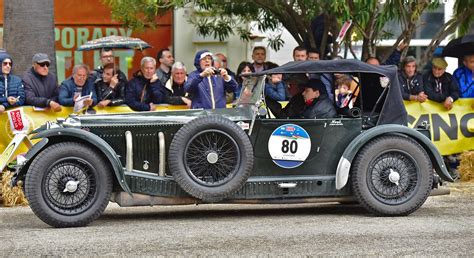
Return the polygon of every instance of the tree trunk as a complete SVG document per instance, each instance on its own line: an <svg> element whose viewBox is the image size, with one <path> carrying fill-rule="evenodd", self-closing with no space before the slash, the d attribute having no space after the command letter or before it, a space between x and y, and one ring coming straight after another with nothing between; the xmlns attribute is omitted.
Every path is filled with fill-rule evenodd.
<svg viewBox="0 0 474 258"><path fill-rule="evenodd" d="M14 64L14 73L20 75L32 66L32 58L34 54L40 52L48 54L51 61L50 72L56 74L56 65L54 27L54 0L4 0L4 47L8 53L12 56Z"/></svg>

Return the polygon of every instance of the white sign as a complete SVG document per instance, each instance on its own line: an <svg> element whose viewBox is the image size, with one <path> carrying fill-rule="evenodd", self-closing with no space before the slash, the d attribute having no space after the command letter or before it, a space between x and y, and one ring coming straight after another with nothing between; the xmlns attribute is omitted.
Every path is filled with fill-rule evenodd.
<svg viewBox="0 0 474 258"><path fill-rule="evenodd" d="M308 133L300 126L293 124L285 124L274 130L268 141L268 149L274 163L283 168L295 168L303 164L307 157L308 157L311 150L311 140Z"/></svg>

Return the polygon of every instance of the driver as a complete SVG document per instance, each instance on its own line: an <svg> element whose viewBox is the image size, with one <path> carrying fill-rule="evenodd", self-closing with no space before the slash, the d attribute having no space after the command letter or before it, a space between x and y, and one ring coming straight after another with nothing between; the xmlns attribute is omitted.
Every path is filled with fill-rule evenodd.
<svg viewBox="0 0 474 258"><path fill-rule="evenodd" d="M299 93L290 99L287 105L283 109L280 103L268 97L265 98L267 106L276 118L282 119L289 118L300 118L313 119L330 118L337 117L337 112L332 102L328 97L325 86L320 79L311 79L306 82L299 85Z"/></svg>

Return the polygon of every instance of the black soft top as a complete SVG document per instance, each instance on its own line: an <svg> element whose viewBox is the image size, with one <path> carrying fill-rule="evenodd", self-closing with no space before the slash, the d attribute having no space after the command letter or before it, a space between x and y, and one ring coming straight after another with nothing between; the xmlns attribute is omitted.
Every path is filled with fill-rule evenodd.
<svg viewBox="0 0 474 258"><path fill-rule="evenodd" d="M365 63L358 60L345 60L328 60L306 61L296 61L287 63L279 67L252 74L254 76L266 75L279 73L284 74L293 74L338 73L361 73L361 91L364 97L369 96L373 97L373 94L364 94L375 89L380 90L380 85L377 81L378 87L366 83L370 80L363 78L374 77L388 77L390 81L389 88L379 115L377 125L386 124L398 124L407 125L407 113L403 101L397 75L397 67L393 65L385 65L377 66Z"/></svg>

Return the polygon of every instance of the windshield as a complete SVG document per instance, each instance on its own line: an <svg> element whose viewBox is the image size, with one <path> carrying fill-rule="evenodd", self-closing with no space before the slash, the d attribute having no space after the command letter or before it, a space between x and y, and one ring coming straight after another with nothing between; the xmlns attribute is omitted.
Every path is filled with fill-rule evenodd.
<svg viewBox="0 0 474 258"><path fill-rule="evenodd" d="M256 104L258 100L260 100L262 95L266 77L264 74L263 76L253 77L249 77L245 78L242 84L242 88L241 90L240 97L237 101L237 105L248 105L248 104L252 105Z"/></svg>

